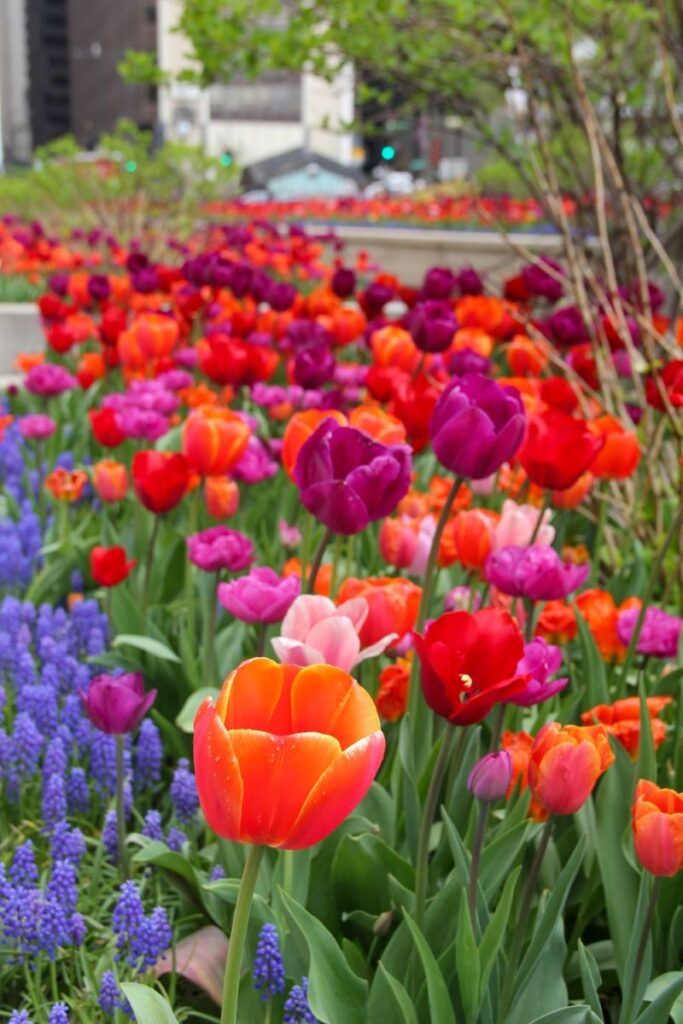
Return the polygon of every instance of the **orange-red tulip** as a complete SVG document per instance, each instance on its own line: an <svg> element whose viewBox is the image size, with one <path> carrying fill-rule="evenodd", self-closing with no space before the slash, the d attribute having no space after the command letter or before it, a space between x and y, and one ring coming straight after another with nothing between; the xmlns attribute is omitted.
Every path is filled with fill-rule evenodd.
<svg viewBox="0 0 683 1024"><path fill-rule="evenodd" d="M614 736L625 748L632 757L637 756L640 743L641 723L641 709L639 697L634 696L618 700L610 705L600 704L581 715L582 722L588 725L598 723L605 726L609 734ZM671 701L670 696L648 697L646 703L651 725L651 733L655 748L659 747L666 737L666 725L657 717Z"/></svg>
<svg viewBox="0 0 683 1024"><path fill-rule="evenodd" d="M637 784L632 812L632 820L635 850L638 860L645 869L658 876L671 877L683 868L683 794L673 790L659 787L651 781L641 780Z"/></svg>
<svg viewBox="0 0 683 1024"><path fill-rule="evenodd" d="M480 569L491 552L493 541L493 529L498 518L497 514L489 510L477 509L459 511L447 524L443 534L439 550L438 559L439 566L449 566L457 561L468 570Z"/></svg>
<svg viewBox="0 0 683 1024"><path fill-rule="evenodd" d="M558 600L546 602L536 623L535 634L554 644L563 644L574 638L577 633L577 624L574 609L564 601Z"/></svg>
<svg viewBox="0 0 683 1024"><path fill-rule="evenodd" d="M353 409L348 416L350 425L362 431L370 436L375 440L386 445L391 445L405 443L406 439L406 432L405 427L401 421L377 405L362 405Z"/></svg>
<svg viewBox="0 0 683 1024"><path fill-rule="evenodd" d="M574 603L585 620L591 632L602 657L606 660L619 660L626 656L626 647L622 644L617 631L617 607L611 594L598 588L591 588L574 597Z"/></svg>
<svg viewBox="0 0 683 1024"><path fill-rule="evenodd" d="M562 726L556 722L550 722L542 728L535 739L530 756L528 770L529 785L534 797L547 812L557 814L573 814L584 804L602 773L612 764L615 758L610 746L606 729L602 725L581 727L572 725Z"/></svg>
<svg viewBox="0 0 683 1024"><path fill-rule="evenodd" d="M59 466L46 477L44 485L56 500L72 503L76 501L81 497L88 480L87 474L82 470L70 471Z"/></svg>
<svg viewBox="0 0 683 1024"><path fill-rule="evenodd" d="M352 577L342 584L337 599L340 604L353 598L363 597L368 603L368 615L359 633L362 646L367 647L372 645L390 633L396 633L400 639L415 626L421 595L421 588L410 580L394 577L378 577L362 580Z"/></svg>
<svg viewBox="0 0 683 1024"><path fill-rule="evenodd" d="M632 475L640 460L640 444L635 432L626 430L616 418L606 415L588 423L591 432L605 439L604 446L598 453L589 468L593 475L600 478L624 479Z"/></svg>
<svg viewBox="0 0 683 1024"><path fill-rule="evenodd" d="M239 487L235 481L226 476L207 476L204 483L204 493L207 511L211 517L218 519L226 519L236 514L239 507Z"/></svg>
<svg viewBox="0 0 683 1024"><path fill-rule="evenodd" d="M385 743L373 699L350 675L330 665L316 665L303 668L278 664L266 658L256 658L243 664L228 676L215 703L208 699L200 706L195 720L194 757L199 799L208 823L217 834L232 841L298 850L319 842L336 829L367 793L384 757Z"/></svg>
<svg viewBox="0 0 683 1024"><path fill-rule="evenodd" d="M408 697L411 667L411 661L407 658L399 658L395 663L384 668L380 674L379 681L379 688L376 699L377 709L381 717L387 721L393 722L402 717L406 710Z"/></svg>
<svg viewBox="0 0 683 1024"><path fill-rule="evenodd" d="M418 545L418 520L407 516L402 516L397 518L386 518L382 523L379 534L379 548L383 559L388 564L401 569L410 566L416 554Z"/></svg>
<svg viewBox="0 0 683 1024"><path fill-rule="evenodd" d="M93 485L96 492L102 501L109 503L121 501L126 496L128 488L128 475L126 467L123 463L110 459L103 459L93 465Z"/></svg>
<svg viewBox="0 0 683 1024"><path fill-rule="evenodd" d="M249 426L242 418L232 411L211 406L203 406L191 413L184 426L182 438L183 451L188 461L191 470L203 476L224 475L232 468L246 450L251 432Z"/></svg>
<svg viewBox="0 0 683 1024"><path fill-rule="evenodd" d="M327 419L333 419L342 426L349 425L346 416L337 410L320 410L314 409L295 413L289 421L284 433L281 456L283 465L289 477L293 479L293 472L300 449L321 423Z"/></svg>
<svg viewBox="0 0 683 1024"><path fill-rule="evenodd" d="M420 360L420 353L410 334L406 329L394 324L390 324L372 333L371 346L375 364L381 367L388 367L401 369L408 373L413 373Z"/></svg>

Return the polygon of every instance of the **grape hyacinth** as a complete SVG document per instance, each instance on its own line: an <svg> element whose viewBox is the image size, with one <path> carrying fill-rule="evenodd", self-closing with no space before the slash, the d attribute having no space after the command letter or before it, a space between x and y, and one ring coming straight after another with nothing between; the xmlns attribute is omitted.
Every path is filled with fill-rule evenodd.
<svg viewBox="0 0 683 1024"><path fill-rule="evenodd" d="M275 995L283 994L285 990L285 973L278 932L275 925L266 922L260 930L252 970L252 975L254 986L260 992L263 1000Z"/></svg>
<svg viewBox="0 0 683 1024"><path fill-rule="evenodd" d="M189 761L185 758L180 758L175 769L170 789L170 795L175 814L179 821L185 823L192 821L196 814L199 806L195 778L189 767Z"/></svg>
<svg viewBox="0 0 683 1024"><path fill-rule="evenodd" d="M48 1019L48 1024L70 1024L69 1010L67 1006L64 1002L60 1002L53 1005L50 1011Z"/></svg>
<svg viewBox="0 0 683 1024"><path fill-rule="evenodd" d="M284 1006L283 1024L317 1024L317 1019L313 1014L308 1003L308 979L303 977L300 985L294 985L290 991Z"/></svg>

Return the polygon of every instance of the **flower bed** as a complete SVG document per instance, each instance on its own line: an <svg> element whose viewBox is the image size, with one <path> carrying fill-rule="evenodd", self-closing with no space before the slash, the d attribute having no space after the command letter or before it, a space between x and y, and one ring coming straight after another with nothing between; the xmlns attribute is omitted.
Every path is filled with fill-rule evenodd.
<svg viewBox="0 0 683 1024"><path fill-rule="evenodd" d="M620 295L586 312L574 304L566 272L546 256L490 294L475 270L432 268L418 289L374 269L369 259L329 264L316 238L262 224L218 225L154 262L140 248L95 239L96 261L82 259L73 243L50 241L41 311L46 350L21 356L22 387L8 389L2 409L0 602L2 845L0 856L0 1015L16 1024L108 1021L327 1022L662 1022L680 1013L683 870L680 446L683 362L675 357L682 326L661 316L662 293L622 282ZM660 346L644 345L643 323L655 324Z"/></svg>

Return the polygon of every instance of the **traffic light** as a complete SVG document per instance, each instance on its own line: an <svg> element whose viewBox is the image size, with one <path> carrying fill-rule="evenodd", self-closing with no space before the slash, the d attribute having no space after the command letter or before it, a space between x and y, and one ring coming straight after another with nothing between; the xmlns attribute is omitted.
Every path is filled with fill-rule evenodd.
<svg viewBox="0 0 683 1024"><path fill-rule="evenodd" d="M234 158L232 152L226 151L220 156L219 161L222 167L231 167L234 162Z"/></svg>
<svg viewBox="0 0 683 1024"><path fill-rule="evenodd" d="M126 172L130 173L134 173L137 169L137 162L131 159L126 161L125 165L124 165Z"/></svg>
<svg viewBox="0 0 683 1024"><path fill-rule="evenodd" d="M388 162L392 161L396 155L396 150L394 146L390 144L384 144L381 149L381 155L382 159Z"/></svg>

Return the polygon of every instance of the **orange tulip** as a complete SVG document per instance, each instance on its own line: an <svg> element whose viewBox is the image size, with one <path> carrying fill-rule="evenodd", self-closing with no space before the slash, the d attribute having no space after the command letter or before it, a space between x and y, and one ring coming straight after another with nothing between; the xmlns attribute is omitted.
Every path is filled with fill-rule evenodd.
<svg viewBox="0 0 683 1024"><path fill-rule="evenodd" d="M203 406L191 413L184 426L182 438L182 447L191 469L202 476L225 475L241 457L247 447L251 432L249 426L242 418L232 411L211 406Z"/></svg>
<svg viewBox="0 0 683 1024"><path fill-rule="evenodd" d="M636 696L618 700L610 705L601 704L582 714L581 719L584 724L603 724L609 734L614 736L625 748L633 758L637 755L640 743L641 721L640 699ZM651 734L655 748L659 747L666 737L666 725L657 717L671 701L671 697L664 696L646 698L647 711L651 722Z"/></svg>
<svg viewBox="0 0 683 1024"><path fill-rule="evenodd" d="M577 507L583 500L590 490L594 481L593 473L587 472L580 476L576 482L568 488L563 490L552 490L552 503L555 507L564 509Z"/></svg>
<svg viewBox="0 0 683 1024"><path fill-rule="evenodd" d="M296 412L288 423L284 433L281 457L283 465L289 477L293 479L293 472L300 449L321 423L327 419L333 419L342 426L348 426L347 418L340 412L336 410L320 410L315 409Z"/></svg>
<svg viewBox="0 0 683 1024"><path fill-rule="evenodd" d="M416 584L406 579L394 577L378 577L361 580L352 576L342 584L337 599L339 604L356 597L362 597L367 601L369 608L368 615L359 633L362 647L370 646L391 633L396 633L400 639L413 628L416 621L422 589Z"/></svg>
<svg viewBox="0 0 683 1024"><path fill-rule="evenodd" d="M637 784L632 812L632 823L636 856L643 867L654 875L668 877L676 875L683 867L683 794L667 788L661 788L651 781L641 779Z"/></svg>
<svg viewBox="0 0 683 1024"><path fill-rule="evenodd" d="M412 374L420 361L421 355L410 334L406 329L394 324L390 324L373 332L370 343L375 364L380 367L399 369Z"/></svg>
<svg viewBox="0 0 683 1024"><path fill-rule="evenodd" d="M333 567L331 563L323 563L320 567L316 576L314 587L314 594L321 596L330 596ZM285 563L282 570L282 575L296 575L302 578L302 567L301 560L296 557L291 557ZM303 583L307 579L310 571L310 565L307 565L303 575Z"/></svg>
<svg viewBox="0 0 683 1024"><path fill-rule="evenodd" d="M128 488L128 473L124 464L112 459L103 459L93 465L93 485L96 492L102 501L109 503L121 501L126 496Z"/></svg>
<svg viewBox="0 0 683 1024"><path fill-rule="evenodd" d="M574 597L574 603L585 620L592 634L601 655L605 660L620 660L624 658L626 653L626 647L621 643L617 630L617 607L611 594L598 588L591 588Z"/></svg>
<svg viewBox="0 0 683 1024"><path fill-rule="evenodd" d="M443 533L438 556L438 564L443 567L449 566L457 561L468 570L480 569L492 551L493 529L498 517L494 512L481 509L471 509L458 512L447 524Z"/></svg>
<svg viewBox="0 0 683 1024"><path fill-rule="evenodd" d="M574 638L577 632L577 626L574 609L563 601L559 600L553 600L546 603L543 607L535 628L535 635L542 637L550 643L557 644L563 644Z"/></svg>
<svg viewBox="0 0 683 1024"><path fill-rule="evenodd" d="M605 438L604 446L597 454L590 467L591 474L599 478L623 479L632 475L640 460L640 443L635 432L626 430L616 418L606 415L588 423L588 428L592 433Z"/></svg>
<svg viewBox="0 0 683 1024"><path fill-rule="evenodd" d="M117 343L118 350L122 361L133 366L144 365L147 360L156 359L170 354L178 340L179 334L179 323L172 317L152 312L144 312L135 317L128 329L120 334Z"/></svg>
<svg viewBox="0 0 683 1024"><path fill-rule="evenodd" d="M44 485L56 500L72 503L78 500L81 496L88 480L87 474L80 470L71 472L59 466L46 477Z"/></svg>
<svg viewBox="0 0 683 1024"><path fill-rule="evenodd" d="M514 732L507 730L502 735L501 746L509 753L512 764L512 777L508 787L506 797L510 796L520 779L520 789L522 793L528 786L528 771L529 761L534 740L530 734L524 731Z"/></svg>
<svg viewBox="0 0 683 1024"><path fill-rule="evenodd" d="M381 717L387 721L394 722L401 718L406 711L409 687L411 667L411 661L407 658L399 658L395 663L384 668L380 674L379 680L380 684L376 700L377 709Z"/></svg>
<svg viewBox="0 0 683 1024"><path fill-rule="evenodd" d="M226 476L207 476L204 483L204 494L207 510L210 516L217 519L228 519L238 511L240 494L237 483Z"/></svg>
<svg viewBox="0 0 683 1024"><path fill-rule="evenodd" d="M538 377L548 364L547 345L540 339L535 340L523 334L516 334L506 349L506 357L512 373L522 377L528 375Z"/></svg>
<svg viewBox="0 0 683 1024"><path fill-rule="evenodd" d="M556 722L551 722L542 727L535 740L531 751L528 770L529 785L534 797L547 812L557 814L573 814L584 804L599 778L615 759L604 726L562 726Z"/></svg>
<svg viewBox="0 0 683 1024"><path fill-rule="evenodd" d="M490 357L493 350L494 341L489 333L477 327L467 327L458 329L455 333L449 351L453 353L469 349L486 358Z"/></svg>
<svg viewBox="0 0 683 1024"><path fill-rule="evenodd" d="M232 841L298 850L319 842L337 828L368 792L384 756L385 742L372 698L350 675L330 665L314 665L303 668L278 664L263 657L245 662L228 676L215 703L208 699L200 706L195 720L194 754L198 796L208 823L217 834Z"/></svg>
<svg viewBox="0 0 683 1024"><path fill-rule="evenodd" d="M480 328L490 334L495 335L503 320L506 310L505 305L500 299L493 296L478 295L480 296L466 296L458 300L456 307L456 316L461 328L470 327Z"/></svg>
<svg viewBox="0 0 683 1024"><path fill-rule="evenodd" d="M386 445L392 445L406 442L406 430L404 425L398 418L387 412L379 406L369 405L362 405L353 409L348 416L350 425L362 431L370 436L375 440Z"/></svg>

